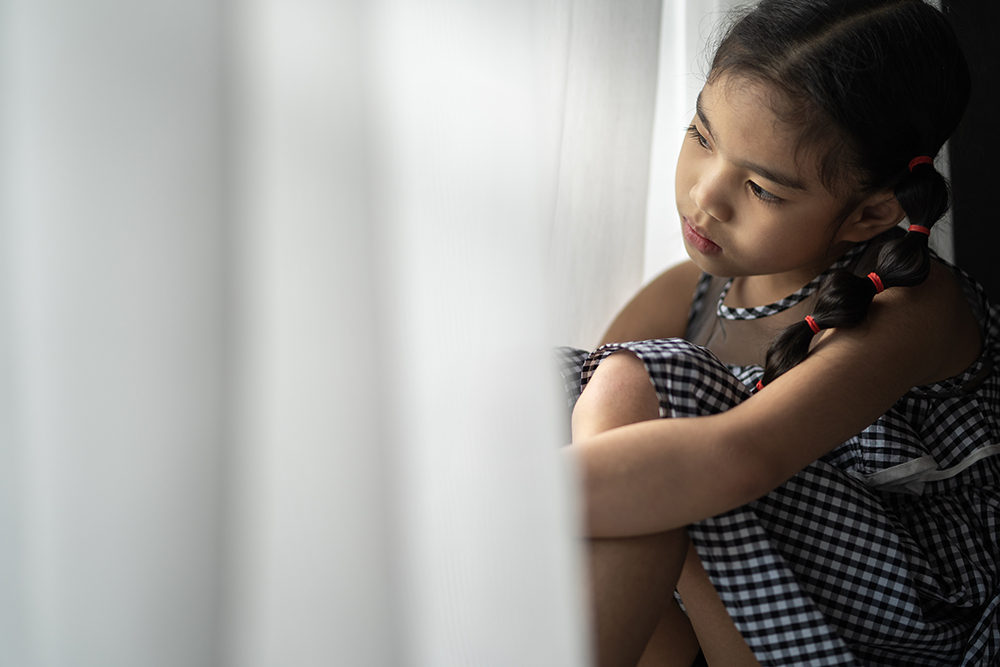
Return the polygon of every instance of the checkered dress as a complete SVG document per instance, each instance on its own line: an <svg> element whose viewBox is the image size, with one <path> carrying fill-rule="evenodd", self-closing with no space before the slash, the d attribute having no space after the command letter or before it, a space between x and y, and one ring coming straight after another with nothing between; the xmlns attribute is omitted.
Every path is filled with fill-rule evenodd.
<svg viewBox="0 0 1000 667"><path fill-rule="evenodd" d="M709 576L735 624L762 665L1000 666L1000 366L1000 317L974 282L960 273L984 329L983 355L961 376L911 390L873 424L758 501L690 526L688 532ZM761 373L760 366L727 367L707 349L678 338L607 345L592 353L561 347L560 352L569 405L573 404L600 361L615 350L628 349L643 360L659 396L661 416L678 418L722 412L748 397ZM693 310L703 307L704 288L697 293Z"/></svg>

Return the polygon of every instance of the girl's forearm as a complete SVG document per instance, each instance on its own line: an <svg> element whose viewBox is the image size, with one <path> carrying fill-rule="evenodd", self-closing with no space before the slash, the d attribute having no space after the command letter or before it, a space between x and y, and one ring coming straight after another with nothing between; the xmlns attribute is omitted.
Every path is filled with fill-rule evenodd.
<svg viewBox="0 0 1000 667"><path fill-rule="evenodd" d="M578 466L581 478L586 532L590 537L619 537L649 534L680 527L739 506L766 493L773 480L755 459L751 449L730 444L741 440L726 436L727 423L718 416L647 421L610 430L569 446L566 450Z"/></svg>

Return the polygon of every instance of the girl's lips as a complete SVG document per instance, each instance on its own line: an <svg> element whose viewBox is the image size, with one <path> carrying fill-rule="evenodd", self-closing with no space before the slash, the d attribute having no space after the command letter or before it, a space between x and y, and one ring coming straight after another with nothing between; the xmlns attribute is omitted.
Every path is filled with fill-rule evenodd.
<svg viewBox="0 0 1000 667"><path fill-rule="evenodd" d="M683 219L683 234L685 239L696 249L703 254L716 254L721 252L722 248L711 240L697 232L685 216Z"/></svg>

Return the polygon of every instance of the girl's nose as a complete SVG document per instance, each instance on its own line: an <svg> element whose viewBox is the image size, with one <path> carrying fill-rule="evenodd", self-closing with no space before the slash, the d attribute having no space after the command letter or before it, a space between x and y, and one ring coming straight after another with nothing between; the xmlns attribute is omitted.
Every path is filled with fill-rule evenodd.
<svg viewBox="0 0 1000 667"><path fill-rule="evenodd" d="M703 172L695 182L690 191L691 199L699 209L717 220L725 222L731 219L733 210L728 197L726 188L725 175L718 170Z"/></svg>

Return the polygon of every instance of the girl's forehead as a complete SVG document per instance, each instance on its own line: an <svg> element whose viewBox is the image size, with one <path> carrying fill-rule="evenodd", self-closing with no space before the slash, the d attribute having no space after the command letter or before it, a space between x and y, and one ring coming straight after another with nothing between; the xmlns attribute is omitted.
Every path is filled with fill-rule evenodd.
<svg viewBox="0 0 1000 667"><path fill-rule="evenodd" d="M769 170L799 182L808 191L819 184L818 163L819 151L802 143L802 126L788 117L789 100L773 86L755 79L730 75L722 75L711 79L706 83L698 97L696 113L721 151L731 160L738 162L766 165Z"/></svg>
<svg viewBox="0 0 1000 667"><path fill-rule="evenodd" d="M751 78L732 75L724 75L707 81L699 96L700 111L721 116L720 120L748 129L756 129L757 133L766 133L773 140L797 144L801 131L801 125L795 121L795 115L788 112L792 105L787 97L773 85Z"/></svg>

